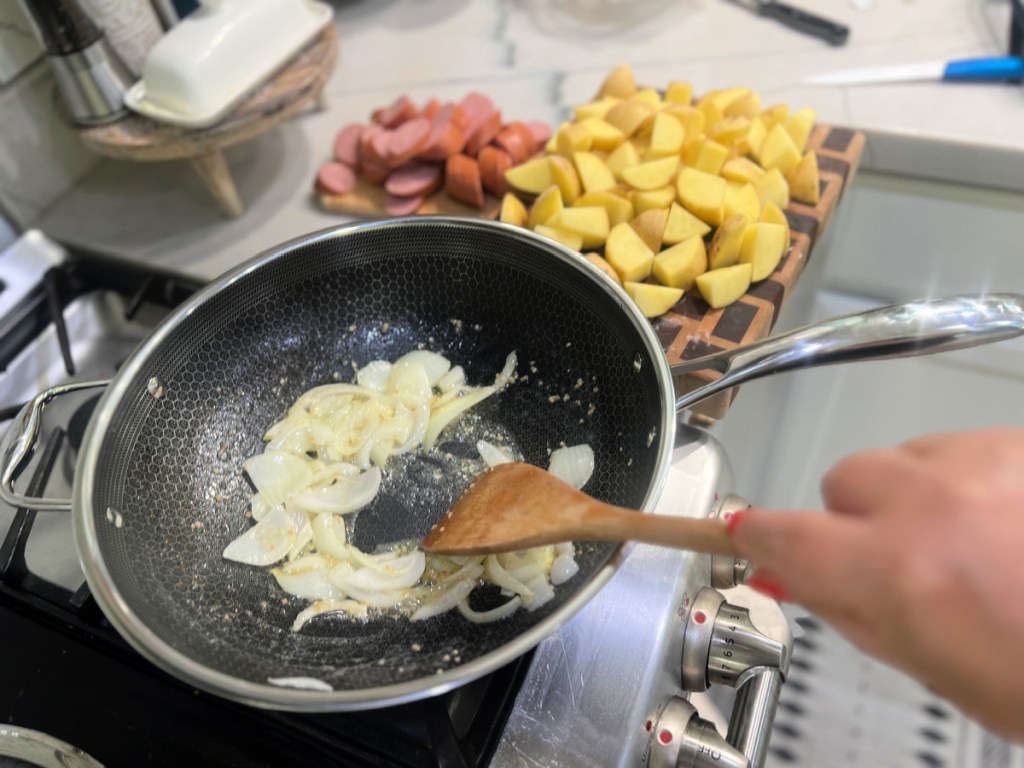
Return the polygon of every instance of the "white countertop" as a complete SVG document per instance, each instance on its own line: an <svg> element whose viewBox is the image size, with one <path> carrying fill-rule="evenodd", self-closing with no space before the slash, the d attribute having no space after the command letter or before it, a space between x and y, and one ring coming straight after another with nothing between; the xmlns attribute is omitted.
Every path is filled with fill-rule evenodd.
<svg viewBox="0 0 1024 768"><path fill-rule="evenodd" d="M308 112L226 153L246 211L235 220L224 219L188 162L138 163L104 160L35 223L53 239L208 279L278 243L349 220L319 209L311 193L317 168L330 157L334 133L348 122L369 120L370 111L405 94L420 104L430 98L457 99L472 89L487 92L508 119L542 120L556 126L576 104L589 99L614 65L629 62L640 82L661 86L673 78L690 80L698 91L746 84L759 92L766 104L782 102L815 109L821 122L865 130L869 138L861 168L910 176L931 177L1024 192L1024 87L1019 85L927 83L847 87L817 87L800 84L804 76L850 67L1006 54L1010 9L1008 0L797 0L795 4L851 26L849 43L837 49L723 0L372 0L334 2L340 42L339 64L327 88L327 109ZM575 8L597 8L627 19L601 29L570 12Z"/></svg>

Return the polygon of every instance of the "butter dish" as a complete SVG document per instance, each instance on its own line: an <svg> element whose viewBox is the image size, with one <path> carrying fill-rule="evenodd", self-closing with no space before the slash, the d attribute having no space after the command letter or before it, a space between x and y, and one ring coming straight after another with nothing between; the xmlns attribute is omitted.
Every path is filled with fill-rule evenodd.
<svg viewBox="0 0 1024 768"><path fill-rule="evenodd" d="M134 111L156 121L191 128L204 128L215 124L285 64L331 22L333 13L328 4L313 0L201 0L199 8L166 33L150 50L143 67L142 78L125 93L125 104Z"/></svg>

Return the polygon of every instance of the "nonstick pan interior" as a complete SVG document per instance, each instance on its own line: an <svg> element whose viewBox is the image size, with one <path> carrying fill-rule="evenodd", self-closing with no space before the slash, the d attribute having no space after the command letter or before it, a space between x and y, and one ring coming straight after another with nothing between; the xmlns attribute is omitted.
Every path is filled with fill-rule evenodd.
<svg viewBox="0 0 1024 768"><path fill-rule="evenodd" d="M352 380L353 367L426 347L465 367L470 384L490 384L511 351L517 352L520 380L467 416L432 453L390 460L381 495L353 521L352 538L363 549L423 536L466 486L477 463L475 437L490 436L517 446L528 462L547 467L549 452L563 444L589 443L596 451L596 471L586 490L603 500L634 508L653 507L671 446L674 417L671 383L650 325L600 273L576 255L534 235L502 225L440 218L419 218L345 228L287 244L212 285L174 315L130 359L101 402L86 438L76 495L76 535L92 590L114 624L151 659L201 687L266 706L337 709L380 705L443 689L509 661L563 622L609 573L606 566L619 547L608 543L579 545L580 572L542 608L490 624L474 625L455 612L424 621L317 618L297 633L290 626L306 602L280 591L269 570L225 561L223 547L253 523L244 516L253 490L240 468L245 459L263 450L262 434L302 392L321 383ZM269 678L315 678L334 692L287 690L268 685ZM496 589L477 589L473 607L481 610L503 601Z"/></svg>

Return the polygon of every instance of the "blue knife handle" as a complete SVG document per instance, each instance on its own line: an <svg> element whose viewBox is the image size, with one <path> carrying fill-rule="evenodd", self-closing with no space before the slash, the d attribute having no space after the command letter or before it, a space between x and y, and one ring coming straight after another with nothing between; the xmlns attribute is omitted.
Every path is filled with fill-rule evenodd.
<svg viewBox="0 0 1024 768"><path fill-rule="evenodd" d="M1024 58L1012 57L988 57L957 60L948 62L943 73L943 80L960 81L1018 81L1024 78Z"/></svg>
<svg viewBox="0 0 1024 768"><path fill-rule="evenodd" d="M778 2L759 2L759 14L771 18L795 30L820 38L833 45L843 45L847 40L850 28L794 7Z"/></svg>

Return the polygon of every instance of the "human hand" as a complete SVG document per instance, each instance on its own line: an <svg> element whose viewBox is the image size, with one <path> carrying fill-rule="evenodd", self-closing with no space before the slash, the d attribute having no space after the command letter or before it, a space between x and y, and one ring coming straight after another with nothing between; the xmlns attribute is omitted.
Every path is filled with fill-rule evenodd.
<svg viewBox="0 0 1024 768"><path fill-rule="evenodd" d="M744 510L731 525L738 550L756 566L750 586L801 604L833 625L862 650L906 672L992 730L1008 738L1024 742L1024 428L993 428L921 437L894 448L867 451L843 459L824 476L821 493L828 512Z"/></svg>

